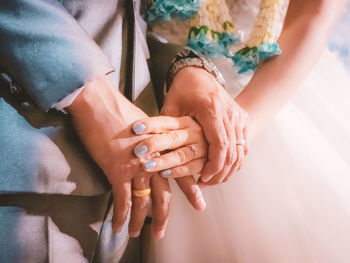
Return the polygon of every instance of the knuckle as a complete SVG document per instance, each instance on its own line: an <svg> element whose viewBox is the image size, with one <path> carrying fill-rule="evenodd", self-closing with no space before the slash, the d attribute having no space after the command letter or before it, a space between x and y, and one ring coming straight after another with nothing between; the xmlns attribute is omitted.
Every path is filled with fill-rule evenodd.
<svg viewBox="0 0 350 263"><path fill-rule="evenodd" d="M178 167L172 168L172 176L184 176L189 174L189 169L185 166L182 166Z"/></svg>
<svg viewBox="0 0 350 263"><path fill-rule="evenodd" d="M167 135L168 139L171 145L172 144L177 144L178 140L179 140L179 136L178 136L177 132L168 132Z"/></svg>
<svg viewBox="0 0 350 263"><path fill-rule="evenodd" d="M226 116L227 116L229 120L233 120L234 116L234 112L233 112L232 108L228 107L226 111Z"/></svg>
<svg viewBox="0 0 350 263"><path fill-rule="evenodd" d="M163 209L167 209L169 207L171 200L171 196L172 196L170 192L166 192L162 194L159 201L160 205L162 208Z"/></svg>
<svg viewBox="0 0 350 263"><path fill-rule="evenodd" d="M250 118L248 113L246 111L242 111L242 116L244 120L249 121Z"/></svg>
<svg viewBox="0 0 350 263"><path fill-rule="evenodd" d="M226 161L226 165L232 166L236 161L237 159L237 152L236 150L232 150L228 153Z"/></svg>
<svg viewBox="0 0 350 263"><path fill-rule="evenodd" d="M149 177L142 175L138 175L134 177L134 183L137 182L137 187L148 185L149 181Z"/></svg>
<svg viewBox="0 0 350 263"><path fill-rule="evenodd" d="M141 199L137 204L137 209L144 211L142 210L147 210L149 207L151 203L151 199L149 197L145 197Z"/></svg>
<svg viewBox="0 0 350 263"><path fill-rule="evenodd" d="M117 209L119 210L126 211L124 210L129 210L131 208L132 204L133 203L129 200L122 200L124 201L119 201L117 204Z"/></svg>
<svg viewBox="0 0 350 263"><path fill-rule="evenodd" d="M186 153L182 150L178 150L175 152L177 160L179 164L185 163L187 158L186 157Z"/></svg>
<svg viewBox="0 0 350 263"><path fill-rule="evenodd" d="M161 121L162 121L162 127L169 127L173 126L172 124L172 120L168 117L163 117ZM160 132L164 132L162 131L164 130L160 131Z"/></svg>
<svg viewBox="0 0 350 263"><path fill-rule="evenodd" d="M209 96L209 98L204 101L203 104L203 108L209 116L214 117L215 119L217 111L217 106L213 97L214 96Z"/></svg>
<svg viewBox="0 0 350 263"><path fill-rule="evenodd" d="M228 138L220 138L218 143L217 145L220 150L226 150L229 146L229 142Z"/></svg>

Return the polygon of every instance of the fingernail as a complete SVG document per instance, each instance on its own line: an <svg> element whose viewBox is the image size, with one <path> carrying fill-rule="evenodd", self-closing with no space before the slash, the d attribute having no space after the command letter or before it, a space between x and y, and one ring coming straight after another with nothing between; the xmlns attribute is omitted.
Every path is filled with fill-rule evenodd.
<svg viewBox="0 0 350 263"><path fill-rule="evenodd" d="M203 176L203 174L200 178L200 180L204 182L208 182L210 180L210 176Z"/></svg>
<svg viewBox="0 0 350 263"><path fill-rule="evenodd" d="M129 236L132 238L136 238L140 235L140 231L135 231L137 232L133 232L129 233Z"/></svg>
<svg viewBox="0 0 350 263"><path fill-rule="evenodd" d="M151 160L151 161L146 162L145 164L145 168L147 169L151 169L155 167L156 165L156 163L155 162Z"/></svg>
<svg viewBox="0 0 350 263"><path fill-rule="evenodd" d="M205 210L206 206L206 202L205 202L204 198L200 198L197 203L198 207L198 210L201 211Z"/></svg>
<svg viewBox="0 0 350 263"><path fill-rule="evenodd" d="M162 230L157 232L156 232L154 236L155 236L156 240L157 238L158 240L163 238L165 234L165 229Z"/></svg>
<svg viewBox="0 0 350 263"><path fill-rule="evenodd" d="M112 230L113 228L113 232L117 234L121 232L122 228L123 227L117 227L119 228L113 227Z"/></svg>
<svg viewBox="0 0 350 263"><path fill-rule="evenodd" d="M145 154L145 152L146 154L148 150L147 146L143 145L142 145L135 147L134 152L134 154L138 157L139 157Z"/></svg>
<svg viewBox="0 0 350 263"><path fill-rule="evenodd" d="M167 178L171 175L172 171L169 169L168 169L161 171L160 174L162 177Z"/></svg>
<svg viewBox="0 0 350 263"><path fill-rule="evenodd" d="M134 124L132 130L133 128L133 132L136 134L139 134L145 131L146 127L145 124L141 123L136 123L138 124Z"/></svg>

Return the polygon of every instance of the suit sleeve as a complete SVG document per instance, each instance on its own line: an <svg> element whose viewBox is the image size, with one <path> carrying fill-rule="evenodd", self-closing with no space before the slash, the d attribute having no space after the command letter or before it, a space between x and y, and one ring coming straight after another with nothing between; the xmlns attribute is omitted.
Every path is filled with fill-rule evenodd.
<svg viewBox="0 0 350 263"><path fill-rule="evenodd" d="M113 70L113 68L99 47L87 34L57 0L0 0L0 70L10 76L15 83L22 87L31 98L39 107L46 111L50 109L58 102L82 86L94 77L102 75Z"/></svg>

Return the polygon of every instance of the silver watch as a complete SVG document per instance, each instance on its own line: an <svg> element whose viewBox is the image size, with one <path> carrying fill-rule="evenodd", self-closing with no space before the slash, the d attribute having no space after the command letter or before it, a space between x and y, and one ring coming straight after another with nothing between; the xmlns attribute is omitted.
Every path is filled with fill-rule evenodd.
<svg viewBox="0 0 350 263"><path fill-rule="evenodd" d="M216 79L219 84L225 87L225 81L222 75L211 61L205 57L200 55L192 49L185 47L184 50L177 54L177 55L174 59L168 72L166 83L166 92L168 91L173 80L176 74L182 69L186 67L197 67L205 69L209 73Z"/></svg>

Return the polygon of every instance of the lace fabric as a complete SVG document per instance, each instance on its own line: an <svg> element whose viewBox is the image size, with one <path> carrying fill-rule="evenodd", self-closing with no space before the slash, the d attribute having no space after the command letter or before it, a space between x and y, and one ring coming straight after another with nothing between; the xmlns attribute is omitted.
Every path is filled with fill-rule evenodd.
<svg viewBox="0 0 350 263"><path fill-rule="evenodd" d="M147 12L146 19L150 23L153 32L172 43L180 45L186 45L209 58L215 59L221 56L223 56L232 61L236 69L239 74L245 73L252 74L261 61L269 57L280 54L281 50L276 42L281 31L285 14L288 4L288 0L265 0L257 1L253 0L247 1L238 0L234 1L216 0L208 0L200 1L200 6L194 5L192 1L183 1L181 8L175 8L170 5L173 1L169 0L156 0L152 5ZM157 16L159 20L154 20L154 13L163 14ZM250 21L247 24L247 16ZM239 20L246 20L243 23ZM167 6L170 8L163 8Z"/></svg>

